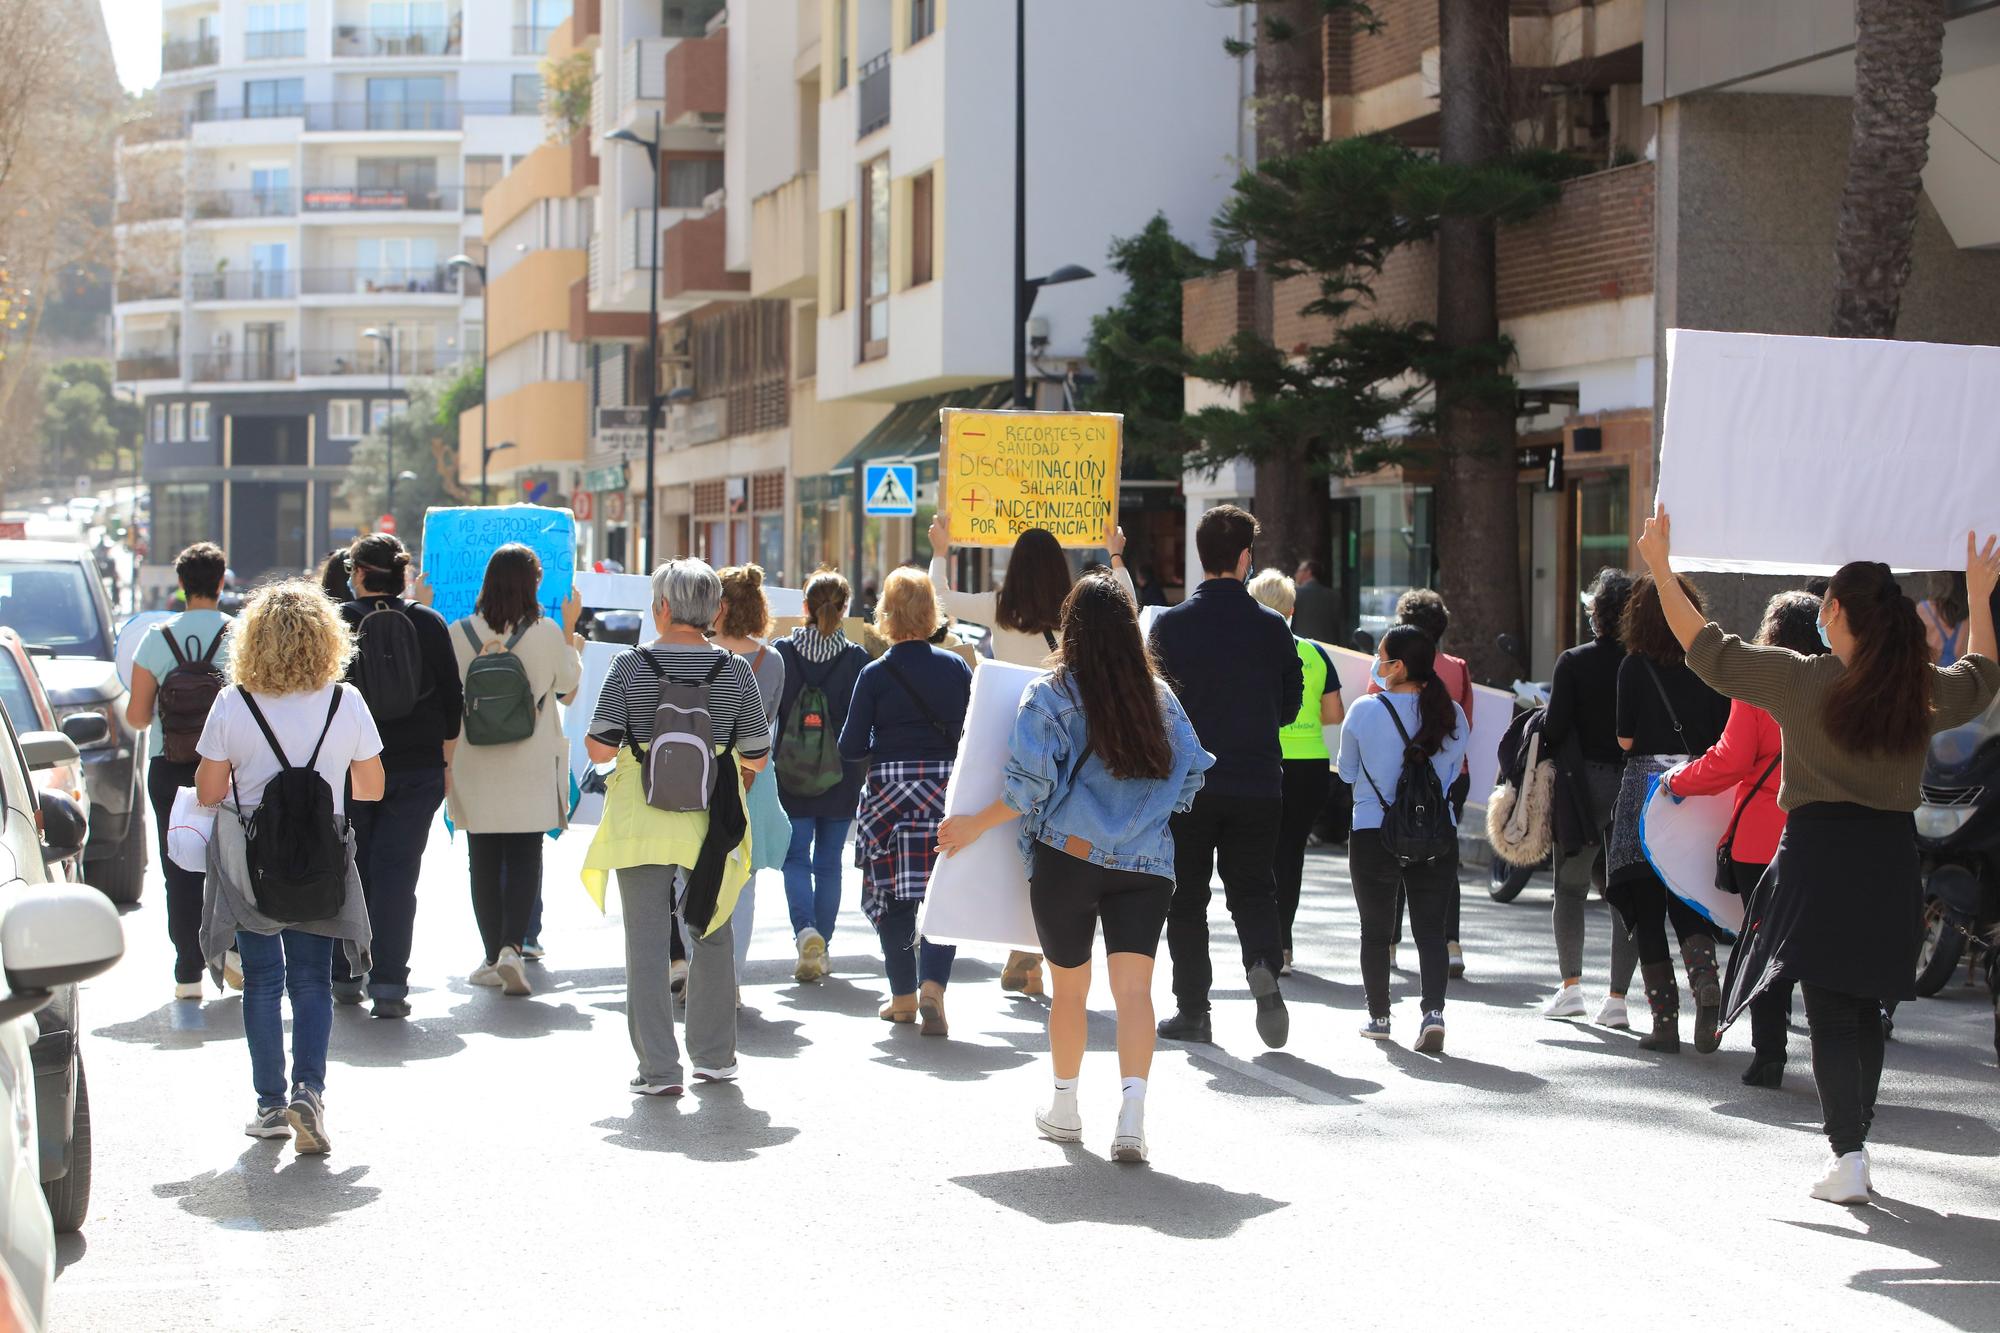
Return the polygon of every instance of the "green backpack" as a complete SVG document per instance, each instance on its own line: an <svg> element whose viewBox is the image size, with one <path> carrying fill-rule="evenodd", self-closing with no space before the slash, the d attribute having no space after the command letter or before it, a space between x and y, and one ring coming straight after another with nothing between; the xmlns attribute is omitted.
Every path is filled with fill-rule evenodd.
<svg viewBox="0 0 2000 1333"><path fill-rule="evenodd" d="M465 674L463 739L468 745L483 746L506 744L525 740L534 733L540 706L531 688L524 664L514 651L526 630L524 625L502 644L497 640L483 645L469 618L458 625L475 652Z"/></svg>
<svg viewBox="0 0 2000 1333"><path fill-rule="evenodd" d="M818 682L801 672L802 686L781 726L775 749L775 771L782 791L797 797L817 797L839 785L845 776L845 764L837 748L837 735L832 725L823 684L837 670L838 656Z"/></svg>

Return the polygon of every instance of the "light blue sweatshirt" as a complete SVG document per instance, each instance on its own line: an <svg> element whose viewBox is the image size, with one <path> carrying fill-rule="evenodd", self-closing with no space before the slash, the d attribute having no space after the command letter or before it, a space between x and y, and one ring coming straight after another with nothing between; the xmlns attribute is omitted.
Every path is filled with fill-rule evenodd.
<svg viewBox="0 0 2000 1333"><path fill-rule="evenodd" d="M1379 829L1383 820L1383 799L1394 801L1402 775L1404 742L1387 710L1393 707L1412 738L1419 728L1418 695L1387 693L1364 696L1351 707L1342 726L1338 772L1353 787L1353 829ZM1454 701L1455 729L1430 759L1445 790L1459 776L1471 739L1471 728L1461 708Z"/></svg>

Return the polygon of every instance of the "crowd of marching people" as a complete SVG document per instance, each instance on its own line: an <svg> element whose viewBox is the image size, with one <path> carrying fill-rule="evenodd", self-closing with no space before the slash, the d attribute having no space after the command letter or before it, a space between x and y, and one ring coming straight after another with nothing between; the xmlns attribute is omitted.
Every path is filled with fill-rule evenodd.
<svg viewBox="0 0 2000 1333"><path fill-rule="evenodd" d="M1048 999L1053 1090L1033 1119L1047 1139L1083 1137L1078 1093L1098 936L1116 1012L1121 1093L1111 1156L1145 1161L1144 1102L1156 1040L1211 1042L1210 886L1219 876L1260 1040L1282 1048L1308 845L1334 793L1351 806L1345 856L1357 914L1366 1039L1392 1040L1391 976L1406 918L1420 979L1414 1049L1443 1052L1449 983L1461 974L1459 829L1470 782L1474 695L1466 662L1444 651L1450 613L1434 591L1410 592L1376 645L1366 691L1342 699L1324 569L1254 572L1255 519L1227 504L1202 515L1194 538L1204 578L1181 603L1145 615L1115 526L1081 577L1049 532L1023 532L991 592L954 589L945 525L932 525L932 565L890 570L863 622L839 572L811 575L796 624L774 624L759 568L673 559L651 573L651 634L615 658L597 690L583 741L604 801L582 861L582 883L601 908L615 876L623 929L633 1094L662 1097L737 1078L737 1014L761 871L778 872L801 985L830 976L846 866L855 866L886 985L880 1019L944 1038L956 949L923 935L921 908L936 865L987 837L1011 840L1022 862L1039 949L1007 958L1002 989ZM1794 990L1801 994L1832 1161L1814 1197L1861 1203L1888 1015L1911 991L1921 893L1910 817L1929 736L1977 716L2000 688L1991 604L2000 558L1969 540L1964 585L1920 609L1881 564L1846 565L1822 589L1773 597L1753 643L1710 624L1695 586L1671 569L1670 521L1663 511L1645 524L1642 571L1602 570L1584 596L1592 637L1557 660L1546 709L1510 731L1487 832L1508 857L1552 862L1555 983L1544 1016L1586 1016L1586 901L1594 887L1616 913L1597 1024L1625 1029L1635 971L1645 1000L1641 1049L1679 1052L1683 993L1693 1001L1692 1046L1705 1054L1747 1013L1754 1087L1783 1081ZM336 1005L407 1019L420 869L439 810L466 839L469 983L525 997L537 984L547 839L568 827L579 794L560 717L584 684L577 594L551 615L539 557L521 544L493 551L472 612L453 622L435 611L398 538L376 533L329 557L318 578L262 587L234 618L217 609L226 558L206 542L182 551L175 567L187 608L150 631L136 657L128 717L151 733L148 789L160 834L177 1000L200 1001L204 972L240 989L257 1103L246 1132L327 1152L326 1061ZM1638 814L1657 787L1674 799L1729 794L1733 814L1717 852L1717 883L1746 902L1738 940L1672 890L1642 843ZM999 797L980 810L945 808L981 651L957 638L955 620L984 627L984 655L1037 671L1015 714ZM214 821L203 862L174 846L187 790ZM1165 938L1174 1012L1155 1017L1152 974Z"/></svg>

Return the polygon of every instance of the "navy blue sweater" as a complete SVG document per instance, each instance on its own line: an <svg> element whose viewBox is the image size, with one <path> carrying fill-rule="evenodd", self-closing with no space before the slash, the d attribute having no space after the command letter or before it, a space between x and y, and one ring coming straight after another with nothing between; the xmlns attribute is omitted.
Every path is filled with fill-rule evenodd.
<svg viewBox="0 0 2000 1333"><path fill-rule="evenodd" d="M954 759L969 697L971 669L962 656L921 642L901 642L861 671L839 739L839 750L845 758L890 761ZM932 726L911 691L916 690L944 730ZM890 670L891 663L908 683L908 688Z"/></svg>
<svg viewBox="0 0 2000 1333"><path fill-rule="evenodd" d="M1203 793L1278 799L1283 794L1279 729L1296 718L1303 689L1302 667L1289 626L1283 617L1252 599L1241 580L1213 577L1201 583L1185 601L1158 614L1150 640L1161 668L1181 702L1203 747L1217 758L1204 777Z"/></svg>

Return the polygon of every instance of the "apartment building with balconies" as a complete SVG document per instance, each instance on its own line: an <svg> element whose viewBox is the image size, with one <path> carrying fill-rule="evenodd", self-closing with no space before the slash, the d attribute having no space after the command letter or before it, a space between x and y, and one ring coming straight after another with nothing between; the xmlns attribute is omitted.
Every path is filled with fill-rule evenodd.
<svg viewBox="0 0 2000 1333"><path fill-rule="evenodd" d="M162 73L155 117L129 132L121 146L115 326L117 368L147 406L146 475L154 490L153 584L178 547L198 538L225 541L239 575L301 568L375 519L343 509L336 493L354 443L398 409L409 377L452 372L478 348L483 314L478 283L448 267L451 256L480 244L485 193L541 143L539 61L570 0L163 0Z"/></svg>

